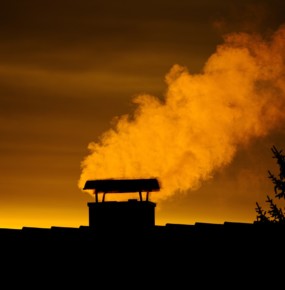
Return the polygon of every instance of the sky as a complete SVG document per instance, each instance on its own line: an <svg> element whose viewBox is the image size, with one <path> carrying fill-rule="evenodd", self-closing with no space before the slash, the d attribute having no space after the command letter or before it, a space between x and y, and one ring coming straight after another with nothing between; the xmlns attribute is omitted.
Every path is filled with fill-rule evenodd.
<svg viewBox="0 0 285 290"><path fill-rule="evenodd" d="M271 148L285 149L285 13L285 2L280 0L239 1L213 0L187 1L182 0L134 1L86 0L74 1L60 0L56 1L14 0L1 3L0 22L0 228L45 227L57 226L76 227L88 224L88 202L94 202L93 193L83 190L85 180L112 178L158 178L162 190L151 194L151 200L156 203L155 218L157 226L169 223L192 224L196 222L221 223L227 221L252 223L256 218L256 201L266 208L266 195L273 195L273 186L268 177L268 170L279 174ZM115 195L108 198L126 199L126 195Z"/></svg>

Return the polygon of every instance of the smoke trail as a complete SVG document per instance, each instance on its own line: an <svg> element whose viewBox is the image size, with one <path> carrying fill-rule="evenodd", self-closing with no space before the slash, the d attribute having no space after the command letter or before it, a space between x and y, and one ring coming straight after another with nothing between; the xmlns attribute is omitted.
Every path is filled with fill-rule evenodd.
<svg viewBox="0 0 285 290"><path fill-rule="evenodd" d="M184 66L174 65L166 77L167 89L164 101L150 95L141 95L133 100L137 106L133 114L122 116L118 119L114 127L103 134L99 143L91 142L88 147L91 153L82 161L82 171L78 184L81 190L87 179L115 178L140 178L157 177L160 181L162 188L159 194L153 196L153 200L164 199L174 194L199 187L201 182L211 177L216 170L229 164L233 159L238 148L246 144L254 138L263 137L284 120L285 90L285 26L281 27L268 39L264 39L260 36L243 33L236 33L227 35L224 42L208 60L202 74L191 75Z"/></svg>

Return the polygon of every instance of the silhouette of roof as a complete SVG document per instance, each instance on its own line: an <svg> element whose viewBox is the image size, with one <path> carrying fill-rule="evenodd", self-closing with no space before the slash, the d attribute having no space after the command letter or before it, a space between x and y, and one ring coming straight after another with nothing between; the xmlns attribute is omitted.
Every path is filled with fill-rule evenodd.
<svg viewBox="0 0 285 290"><path fill-rule="evenodd" d="M45 276L42 283L58 285L58 278L63 268L68 271L69 275L63 275L63 279L59 281L66 283L76 281L82 283L90 281L83 275L96 273L105 268L106 263L111 265L110 269L115 269L114 273L124 277L122 286L142 269L146 268L151 272L161 268L167 276L160 278L159 283L172 281L174 285L189 285L186 283L201 283L201 279L208 279L211 283L228 281L229 277L233 277L233 281L242 281L243 286L252 281L257 286L259 281L264 282L263 276L271 279L273 284L277 280L278 266L284 255L281 246L285 243L284 224L248 224L227 222L223 225L203 223L188 224L168 224L160 226L131 228L112 227L94 228L87 226L81 226L77 228L54 227L47 229L34 228L12 229L0 229L0 244L2 252L1 261L4 266L2 272L9 274L11 267L23 275L23 283L33 281L44 271ZM141 280L149 285L153 285L153 280L149 279L150 274ZM129 277L122 271L126 271L125 263L132 266L128 271ZM89 274L90 265L88 261L96 261ZM240 271L240 264L246 270ZM183 261L188 262L186 269ZM185 276L187 280L181 280ZM83 273L82 277L77 275ZM274 272L269 270L274 268ZM47 270L49 275L45 275ZM2 280L6 277L2 275ZM198 277L197 282L194 277Z"/></svg>
<svg viewBox="0 0 285 290"><path fill-rule="evenodd" d="M114 179L92 180L87 180L83 189L85 190L89 189L93 189L98 193L102 192L103 193L115 193L142 192L147 192L158 191L160 190L160 186L158 180L154 178L150 178L152 179Z"/></svg>

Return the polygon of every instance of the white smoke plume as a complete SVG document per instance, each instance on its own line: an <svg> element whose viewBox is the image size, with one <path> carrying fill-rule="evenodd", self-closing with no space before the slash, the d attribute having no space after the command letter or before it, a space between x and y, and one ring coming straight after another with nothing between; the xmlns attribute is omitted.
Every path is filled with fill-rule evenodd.
<svg viewBox="0 0 285 290"><path fill-rule="evenodd" d="M224 43L220 45L207 61L201 74L192 74L184 67L175 64L166 76L167 90L163 101L152 95L140 95L133 100L136 105L135 111L130 114L119 117L113 127L102 135L99 142L91 142L88 147L91 153L82 160L82 172L78 183L79 189L83 188L86 180L93 179L116 178L142 178L157 177L161 185L161 193L153 195L153 200L165 199L176 193L183 193L190 189L194 189L200 186L202 181L211 178L216 170L228 165L233 159L237 150L255 138L262 137L278 126L284 119L285 99L285 27L281 26L270 38L265 39L260 36L243 33L235 33L225 36Z"/></svg>

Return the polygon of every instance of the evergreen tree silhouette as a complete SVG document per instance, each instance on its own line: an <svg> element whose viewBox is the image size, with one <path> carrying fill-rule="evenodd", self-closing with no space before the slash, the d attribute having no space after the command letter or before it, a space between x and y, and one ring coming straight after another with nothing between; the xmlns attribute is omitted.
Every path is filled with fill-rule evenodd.
<svg viewBox="0 0 285 290"><path fill-rule="evenodd" d="M256 202L256 206L255 210L257 213L256 222L261 223L285 223L285 216L284 212L277 204L277 200L285 199L285 156L282 151L283 150L278 150L274 145L271 149L273 154L273 158L275 158L278 166L279 166L279 172L278 176L274 175L271 171L268 170L269 178L272 182L274 186L274 198L270 198L268 194L266 201L269 205L269 210L267 211L260 206L258 202Z"/></svg>

